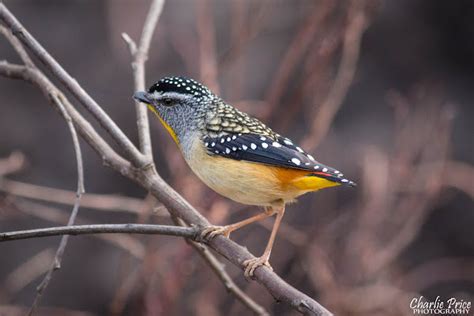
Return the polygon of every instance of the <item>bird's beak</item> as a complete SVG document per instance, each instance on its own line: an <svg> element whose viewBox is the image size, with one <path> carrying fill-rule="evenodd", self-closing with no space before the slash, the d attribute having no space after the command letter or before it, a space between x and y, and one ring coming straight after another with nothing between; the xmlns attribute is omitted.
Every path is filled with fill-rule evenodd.
<svg viewBox="0 0 474 316"><path fill-rule="evenodd" d="M134 99L140 102L148 104L153 104L152 99L149 93L142 91L137 91L139 92L135 92L133 96Z"/></svg>

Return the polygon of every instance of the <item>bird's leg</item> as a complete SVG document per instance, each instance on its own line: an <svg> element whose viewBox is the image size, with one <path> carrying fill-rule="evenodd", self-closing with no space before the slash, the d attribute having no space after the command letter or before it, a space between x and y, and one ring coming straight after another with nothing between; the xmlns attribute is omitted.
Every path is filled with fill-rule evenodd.
<svg viewBox="0 0 474 316"><path fill-rule="evenodd" d="M201 239L209 240L218 235L223 235L229 239L230 233L247 225L264 219L274 214L274 210L267 208L265 211L261 213L241 221L237 222L233 224L222 226L211 226L204 229L201 233Z"/></svg>
<svg viewBox="0 0 474 316"><path fill-rule="evenodd" d="M273 226L271 234L264 252L260 257L247 260L244 261L243 264L245 266L245 270L244 275L247 277L252 277L255 270L259 267L264 265L272 269L270 265L269 260L272 249L276 236L279 227L285 211L285 205L275 209L276 217L275 222Z"/></svg>

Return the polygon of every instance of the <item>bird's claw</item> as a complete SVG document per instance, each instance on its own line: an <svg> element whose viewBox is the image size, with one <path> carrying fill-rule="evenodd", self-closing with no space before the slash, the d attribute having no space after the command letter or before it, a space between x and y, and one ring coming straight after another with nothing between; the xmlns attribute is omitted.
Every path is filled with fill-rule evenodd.
<svg viewBox="0 0 474 316"><path fill-rule="evenodd" d="M247 278L252 278L256 269L261 266L265 266L269 268L271 270L273 270L269 262L268 257L269 256L264 256L266 255L256 258L249 259L244 261L243 264L245 267L244 276Z"/></svg>
<svg viewBox="0 0 474 316"><path fill-rule="evenodd" d="M208 241L215 237L219 235L223 235L228 238L229 238L230 234L230 231L228 226L209 226L202 230L201 234L200 235L201 239Z"/></svg>

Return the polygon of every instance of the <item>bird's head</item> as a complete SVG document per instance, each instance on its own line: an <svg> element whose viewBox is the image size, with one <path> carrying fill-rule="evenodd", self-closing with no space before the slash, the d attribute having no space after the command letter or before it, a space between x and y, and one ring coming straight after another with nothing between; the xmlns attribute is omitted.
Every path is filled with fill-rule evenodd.
<svg viewBox="0 0 474 316"><path fill-rule="evenodd" d="M205 86L192 79L181 77L165 77L153 85L146 91L139 91L134 94L134 99L143 103L147 104L149 109L155 113L173 138L179 145L185 135L198 129L202 120L209 108L217 97Z"/></svg>

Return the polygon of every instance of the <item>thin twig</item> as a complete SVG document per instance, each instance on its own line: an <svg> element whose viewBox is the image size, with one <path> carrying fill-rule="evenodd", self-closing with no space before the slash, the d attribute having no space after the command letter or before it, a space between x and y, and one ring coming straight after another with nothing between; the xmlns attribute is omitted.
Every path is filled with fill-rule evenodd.
<svg viewBox="0 0 474 316"><path fill-rule="evenodd" d="M30 50L80 102L99 122L101 125L112 137L126 153L128 157L136 167L147 167L151 162L143 156L124 133L108 115L97 103L79 84L76 80L67 73L64 69L32 36L20 23L12 13L7 8L4 4L0 2L0 18L11 30L13 34Z"/></svg>
<svg viewBox="0 0 474 316"><path fill-rule="evenodd" d="M5 232L0 233L0 242L24 239L65 235L80 235L114 233L166 235L183 237L193 239L197 239L200 230L196 228L184 227L166 225L136 224L130 223L128 224L104 224L82 225L62 226L19 231Z"/></svg>
<svg viewBox="0 0 474 316"><path fill-rule="evenodd" d="M73 208L67 224L68 226L72 226L76 219L79 210L81 198L85 191L84 182L83 160L78 136L70 115L65 108L62 101L56 95L52 95L53 99L67 123L71 134L76 158L77 172L77 187L76 196ZM55 271L61 268L62 259L67 245L69 236L66 235L62 237L51 266L43 280L37 288L37 292L34 300L29 312L32 316L42 295L48 286L54 272Z"/></svg>
<svg viewBox="0 0 474 316"><path fill-rule="evenodd" d="M265 309L246 294L239 288L228 274L223 265L210 251L207 246L193 241L186 238L187 243L192 246L207 263L211 268L224 285L228 292L235 296L236 298L253 312L258 315L270 315ZM185 224L183 221L175 217L172 218L176 225L184 226Z"/></svg>
<svg viewBox="0 0 474 316"><path fill-rule="evenodd" d="M153 0L146 18L138 47L135 43L126 33L122 33L122 37L127 42L131 54L133 58L132 65L135 90L137 91L141 91L145 90L145 64L148 58L148 53L150 48L151 40L164 5L164 0ZM140 148L143 154L151 161L153 160L150 132L149 127L148 112L146 106L139 102L135 102L136 107L137 123Z"/></svg>

